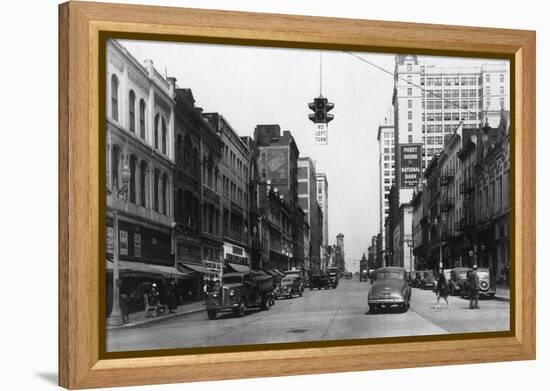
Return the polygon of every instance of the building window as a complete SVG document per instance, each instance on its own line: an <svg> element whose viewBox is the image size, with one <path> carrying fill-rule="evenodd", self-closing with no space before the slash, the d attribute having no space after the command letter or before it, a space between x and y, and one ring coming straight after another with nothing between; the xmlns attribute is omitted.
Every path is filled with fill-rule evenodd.
<svg viewBox="0 0 550 391"><path fill-rule="evenodd" d="M408 143L412 143L413 141L413 137L414 136L410 135L408 137Z"/></svg>
<svg viewBox="0 0 550 391"><path fill-rule="evenodd" d="M157 213L158 212L160 211L159 206L159 191L160 173L158 169L155 169L154 172L153 190L154 198L154 209Z"/></svg>
<svg viewBox="0 0 550 391"><path fill-rule="evenodd" d="M115 144L112 146L111 153L111 188L114 193L119 189L119 174L120 158L121 150L119 146Z"/></svg>
<svg viewBox="0 0 550 391"><path fill-rule="evenodd" d="M165 174L163 174L162 179L162 212L164 215L168 215L168 206L169 202L168 197L168 190L167 192L168 186L168 176Z"/></svg>
<svg viewBox="0 0 550 391"><path fill-rule="evenodd" d="M486 82L490 82L490 75L488 72L486 75Z"/></svg>
<svg viewBox="0 0 550 391"><path fill-rule="evenodd" d="M135 94L133 90L130 90L129 95L129 127L130 131L135 132L135 102L136 98Z"/></svg>
<svg viewBox="0 0 550 391"><path fill-rule="evenodd" d="M119 82L117 76L113 74L111 78L111 116L113 120L118 121L119 117L118 112L118 94Z"/></svg>
<svg viewBox="0 0 550 391"><path fill-rule="evenodd" d="M130 172L129 193L129 198L130 202L135 203L136 203L136 176L137 160L136 158L133 154L130 158Z"/></svg>
<svg viewBox="0 0 550 391"><path fill-rule="evenodd" d="M408 131L411 132L412 132L412 123L408 123Z"/></svg>
<svg viewBox="0 0 550 391"><path fill-rule="evenodd" d="M500 74L499 77L501 83L504 82L504 74Z"/></svg>
<svg viewBox="0 0 550 391"><path fill-rule="evenodd" d="M412 77L413 76L409 75L407 77L407 82L408 84L412 84Z"/></svg>
<svg viewBox="0 0 550 391"><path fill-rule="evenodd" d="M145 111L146 105L145 107L145 102L142 98L140 101L139 110L139 123L140 137L145 140Z"/></svg>
<svg viewBox="0 0 550 391"><path fill-rule="evenodd" d="M145 161L141 161L140 166L140 200L141 206L146 207L146 194L147 182L146 184L147 178L146 174L147 172L147 164Z"/></svg>
<svg viewBox="0 0 550 391"><path fill-rule="evenodd" d="M412 120L412 111L408 111L408 119L411 120Z"/></svg>
<svg viewBox="0 0 550 391"><path fill-rule="evenodd" d="M410 98L408 101L408 108L412 108L412 101Z"/></svg>
<svg viewBox="0 0 550 391"><path fill-rule="evenodd" d="M162 153L165 154L167 153L167 129L166 124L164 118L162 118Z"/></svg>
<svg viewBox="0 0 550 391"><path fill-rule="evenodd" d="M407 94L408 96L412 96L412 88L408 88L407 90Z"/></svg>
<svg viewBox="0 0 550 391"><path fill-rule="evenodd" d="M412 71L412 64L408 63L407 66L407 70L408 72Z"/></svg>
<svg viewBox="0 0 550 391"><path fill-rule="evenodd" d="M500 88L500 94L503 95L504 93L504 88L502 85Z"/></svg>
<svg viewBox="0 0 550 391"><path fill-rule="evenodd" d="M158 113L155 117L154 124L154 148L157 149L159 148L159 144L158 131L160 116Z"/></svg>

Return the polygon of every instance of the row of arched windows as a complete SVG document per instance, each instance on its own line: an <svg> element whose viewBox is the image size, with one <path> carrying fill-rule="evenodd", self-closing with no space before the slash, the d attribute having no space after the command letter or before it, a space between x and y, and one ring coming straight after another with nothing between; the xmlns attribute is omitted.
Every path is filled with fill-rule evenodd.
<svg viewBox="0 0 550 391"><path fill-rule="evenodd" d="M130 154L128 160L128 166L130 173L127 195L128 202L147 208L152 208L157 212L167 216L170 215L170 183L169 174L162 172L159 168L154 168L151 176L149 164L145 159L139 159L136 155ZM119 145L115 144L111 147L111 160L110 173L111 191L116 192L122 188L121 171L124 163L123 158L122 151Z"/></svg>
<svg viewBox="0 0 550 391"><path fill-rule="evenodd" d="M144 99L140 99L138 105L136 102L136 95L134 90L129 90L129 102L128 113L129 123L128 127L131 132L138 133L139 137L144 140L146 139L146 104ZM168 133L167 122L161 114L157 113L154 120L154 132L153 139L154 147L166 155L168 152ZM114 74L111 75L111 118L118 122L120 121L119 112L119 78ZM136 109L139 111L136 119Z"/></svg>

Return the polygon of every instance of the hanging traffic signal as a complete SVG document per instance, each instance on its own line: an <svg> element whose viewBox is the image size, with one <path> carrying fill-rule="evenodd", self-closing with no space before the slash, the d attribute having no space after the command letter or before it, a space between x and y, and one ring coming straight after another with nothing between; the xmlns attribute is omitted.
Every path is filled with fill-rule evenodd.
<svg viewBox="0 0 550 391"><path fill-rule="evenodd" d="M334 117L332 114L326 114L334 108L334 104L329 102L321 94L318 98L314 98L314 101L309 103L308 104L309 109L313 111L313 113L308 115L309 120L315 124L315 140L316 144L320 144L324 145L328 144L328 122L332 121Z"/></svg>
<svg viewBox="0 0 550 391"><path fill-rule="evenodd" d="M326 114L335 107L333 103L329 103L327 98L321 96L314 99L314 101L309 103L308 106L314 113L310 114L308 116L311 121L315 123L328 123L335 117L331 114Z"/></svg>

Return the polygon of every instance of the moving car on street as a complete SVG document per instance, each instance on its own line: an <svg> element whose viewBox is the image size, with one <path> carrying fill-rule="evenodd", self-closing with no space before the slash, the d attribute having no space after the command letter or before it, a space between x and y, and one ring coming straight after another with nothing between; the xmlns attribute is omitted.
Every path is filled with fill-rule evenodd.
<svg viewBox="0 0 550 391"><path fill-rule="evenodd" d="M423 289L431 289L435 288L435 279L433 271L429 270L423 272L423 276L420 283L420 288Z"/></svg>
<svg viewBox="0 0 550 391"><path fill-rule="evenodd" d="M282 279L279 289L276 294L276 298L285 297L290 299L295 295L303 296L303 286L300 279L296 277L292 276L287 276Z"/></svg>
<svg viewBox="0 0 550 391"><path fill-rule="evenodd" d="M386 267L375 270L374 279L368 297L369 312L374 313L383 308L389 308L393 306L398 306L404 313L410 308L411 290L407 280L407 274L404 268L397 267Z"/></svg>
<svg viewBox="0 0 550 391"><path fill-rule="evenodd" d="M333 289L336 289L338 285L339 279L338 272L339 274L339 268L335 267L330 267L326 269L330 280L330 284Z"/></svg>
<svg viewBox="0 0 550 391"><path fill-rule="evenodd" d="M259 307L267 311L273 303L273 277L264 273L258 272L248 272L246 273L228 273L223 276L222 282L222 286L218 289L208 293L206 299L206 306L208 318L212 320L216 318L218 312L232 310L235 316L243 317L248 307Z"/></svg>
<svg viewBox="0 0 550 391"><path fill-rule="evenodd" d="M331 283L328 275L324 274L320 274L322 275L316 275L311 277L310 279L309 286L310 290L316 289L320 290L321 289L328 289L331 287Z"/></svg>

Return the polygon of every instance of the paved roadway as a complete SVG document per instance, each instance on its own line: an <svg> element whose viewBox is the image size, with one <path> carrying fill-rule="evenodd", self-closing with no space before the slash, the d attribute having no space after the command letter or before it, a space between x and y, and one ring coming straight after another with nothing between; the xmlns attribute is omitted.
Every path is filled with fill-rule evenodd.
<svg viewBox="0 0 550 391"><path fill-rule="evenodd" d="M113 330L107 332L107 351L146 350L154 349L272 343L402 336L491 331L504 331L509 329L509 302L494 300L480 300L480 310L469 310L468 300L450 296L451 309L435 309L436 298L433 292L413 288L410 311L403 313L393 310L372 314L368 313L367 296L371 284L359 281L356 275L352 280L341 280L337 290L306 290L303 297L279 300L267 312L251 308L243 318L236 318L230 313L218 315L218 319L209 321L204 311L142 327Z"/></svg>

